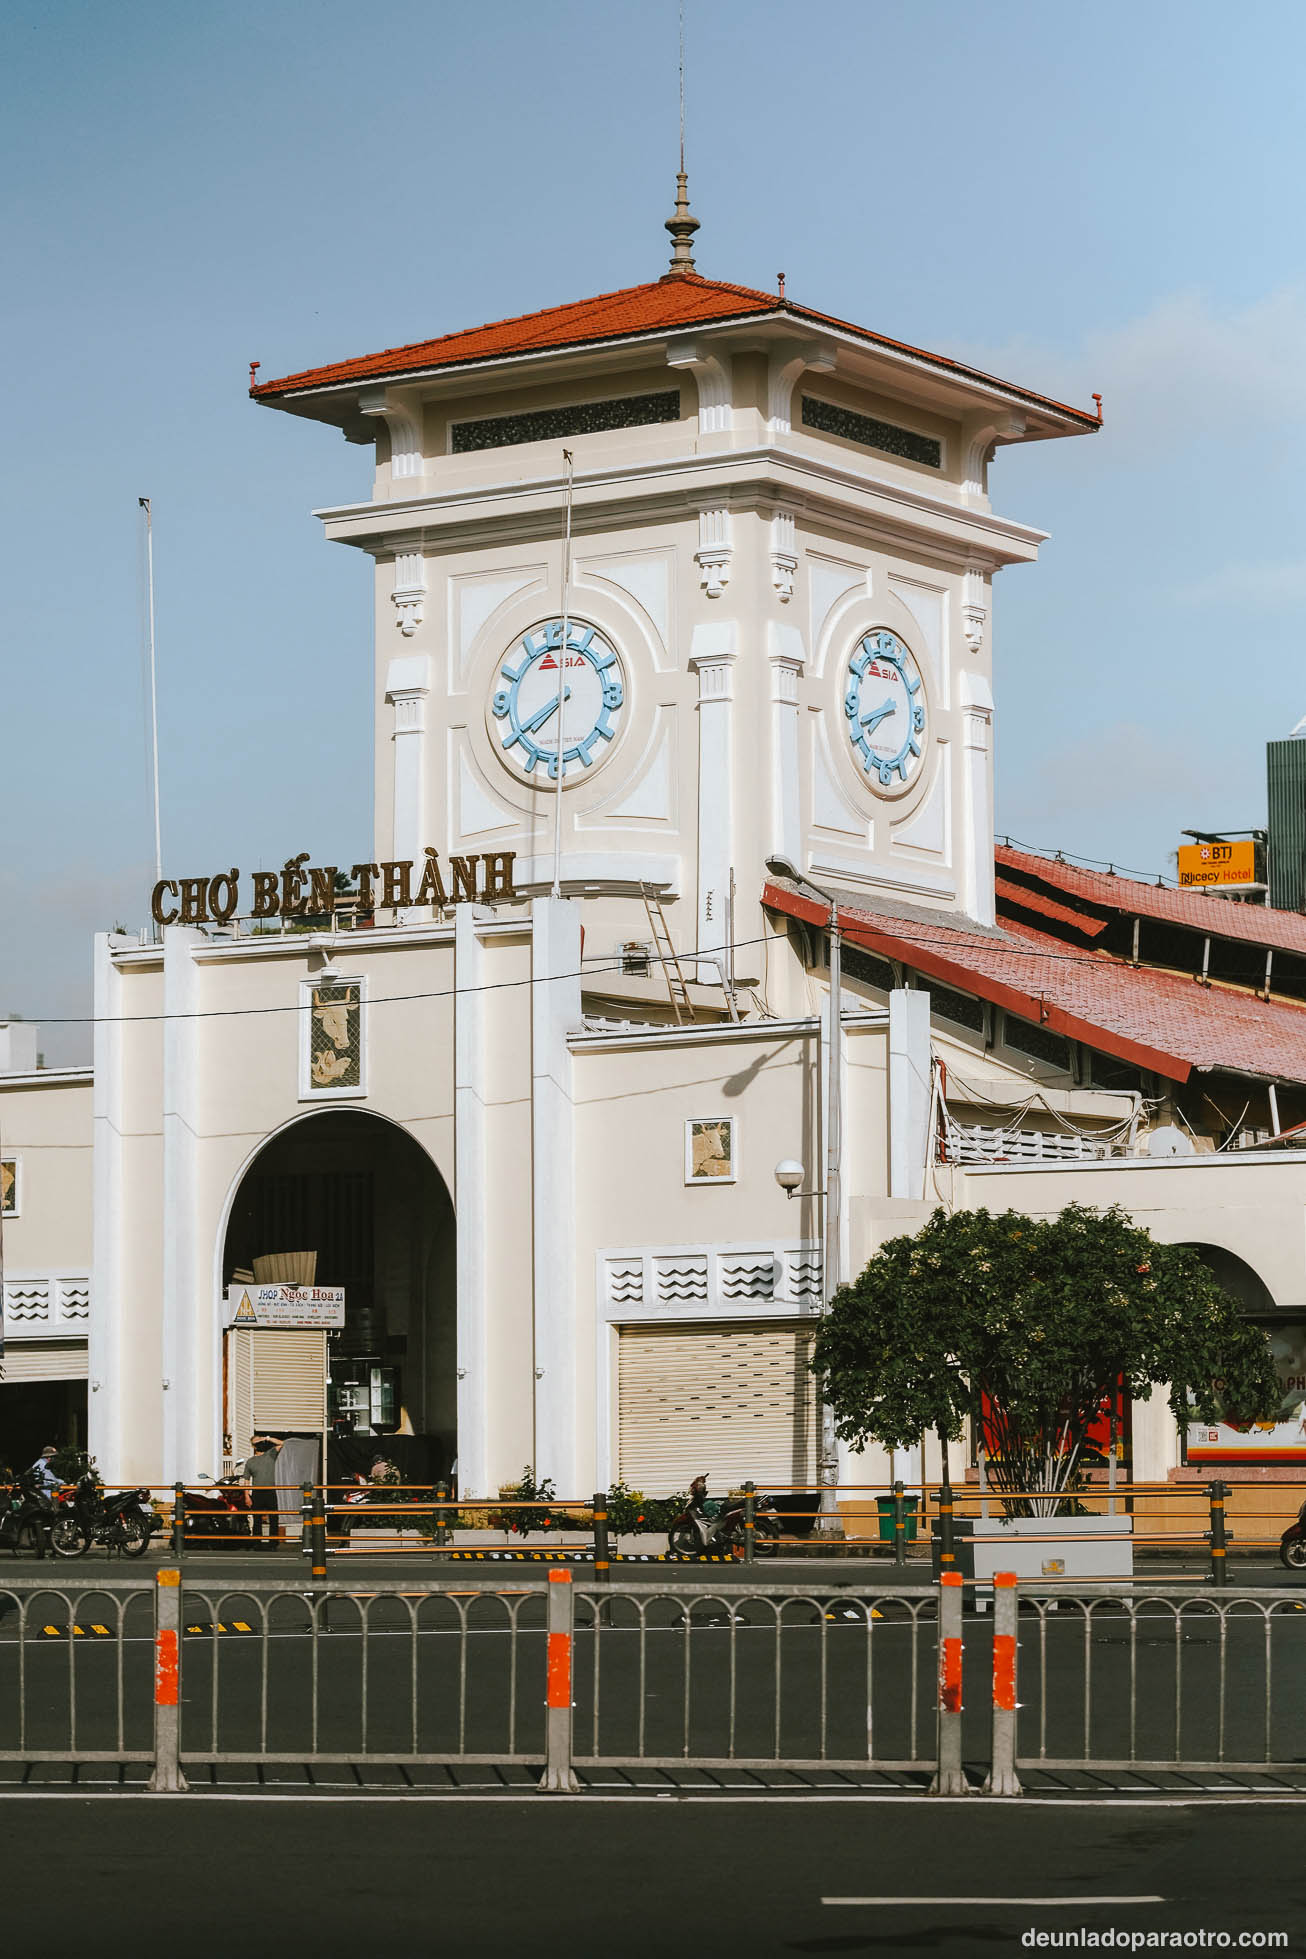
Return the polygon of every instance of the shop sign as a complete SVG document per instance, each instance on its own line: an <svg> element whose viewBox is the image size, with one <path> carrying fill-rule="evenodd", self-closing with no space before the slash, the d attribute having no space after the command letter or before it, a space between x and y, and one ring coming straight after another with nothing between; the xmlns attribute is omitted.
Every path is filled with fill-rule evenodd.
<svg viewBox="0 0 1306 1959"><path fill-rule="evenodd" d="M245 1284L228 1287L225 1297L223 1318L225 1327L268 1328L339 1328L345 1324L345 1291L343 1287L297 1286L278 1284Z"/></svg>
<svg viewBox="0 0 1306 1959"><path fill-rule="evenodd" d="M251 873L247 908L242 907L241 872L236 868L211 876L158 881L151 892L151 914L159 925L225 923L238 915L258 920L284 918L328 922L333 911L347 909L364 919L379 909L445 907L466 902L497 903L516 901L513 874L515 851L450 856L442 869L438 851L428 846L423 860L396 860L352 865L349 875L358 888L346 893L337 892L338 866L309 867L307 852L287 862L281 870Z"/></svg>
<svg viewBox="0 0 1306 1959"><path fill-rule="evenodd" d="M1204 842L1178 847L1178 882L1180 888L1244 886L1256 883L1256 847L1253 840L1233 842Z"/></svg>
<svg viewBox="0 0 1306 1959"><path fill-rule="evenodd" d="M1187 1459L1190 1464L1258 1464L1293 1463L1306 1468L1306 1324L1290 1324L1266 1329L1281 1388L1280 1407L1270 1419L1245 1425L1189 1423L1187 1433Z"/></svg>

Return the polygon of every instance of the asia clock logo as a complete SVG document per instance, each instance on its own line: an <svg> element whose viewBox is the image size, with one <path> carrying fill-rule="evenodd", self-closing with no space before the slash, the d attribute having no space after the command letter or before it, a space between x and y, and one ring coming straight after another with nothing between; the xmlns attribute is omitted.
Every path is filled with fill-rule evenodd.
<svg viewBox="0 0 1306 1959"><path fill-rule="evenodd" d="M863 635L849 660L844 704L849 739L864 772L885 789L910 781L920 766L926 722L923 684L914 657L893 632L879 631Z"/></svg>
<svg viewBox="0 0 1306 1959"><path fill-rule="evenodd" d="M491 715L502 726L501 749L504 760L529 777L540 771L553 781L590 770L616 737L625 700L625 686L619 656L596 628L581 621L567 621L565 650L563 621L555 618L522 635L519 658L505 658L491 702Z"/></svg>

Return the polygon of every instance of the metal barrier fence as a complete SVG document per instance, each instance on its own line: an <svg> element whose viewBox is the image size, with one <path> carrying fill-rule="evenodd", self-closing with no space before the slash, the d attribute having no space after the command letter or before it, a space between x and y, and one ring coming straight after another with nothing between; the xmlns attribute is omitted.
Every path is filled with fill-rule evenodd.
<svg viewBox="0 0 1306 1959"><path fill-rule="evenodd" d="M1056 1586L1000 1574L989 1591L947 1571L937 1585L836 1589L738 1577L728 1588L707 1576L639 1586L577 1578L565 1567L517 1576L450 1571L436 1584L405 1578L293 1585L275 1577L192 1582L171 1566L146 1579L110 1575L73 1586L25 1575L0 1582L0 1761L150 1763L155 1790L184 1790L187 1771L224 1765L497 1766L537 1772L542 1791L574 1792L578 1770L911 1771L937 1794L966 1794L978 1764L990 1795L1016 1794L1030 1770L1301 1769L1306 1759L1306 1591L1220 1592L1175 1586Z"/></svg>
<svg viewBox="0 0 1306 1959"><path fill-rule="evenodd" d="M956 1547L977 1541L976 1528L1004 1518L1009 1507L1037 1511L1051 1502L1051 1514L1022 1517L1020 1535L1031 1544L1042 1527L1053 1541L1062 1517L1073 1514L1078 1544L1122 1542L1117 1520L1127 1515L1130 1549L1205 1552L1214 1582L1226 1583L1229 1550L1237 1535L1239 1550L1273 1547L1296 1512L1300 1489L1270 1489L1278 1504L1240 1488L1236 1518L1230 1519L1231 1487L1217 1480L1206 1483L1092 1485L1051 1500L1045 1492L1014 1492L939 1483L909 1494L902 1485L840 1485L840 1553L879 1551L904 1569L919 1526L939 1540L942 1568L957 1567ZM633 1555L613 1544L618 1534L602 1491L586 1499L469 1498L452 1495L445 1483L429 1486L301 1485L293 1527L318 1576L327 1559L373 1558L393 1553L484 1556L490 1537L507 1548L566 1543L569 1557L605 1566ZM215 1510L211 1494L201 1509L193 1494L177 1484L169 1507L173 1556L230 1543L266 1527L276 1542L292 1519L288 1510L250 1514L238 1490L231 1511ZM811 1495L814 1508L788 1511L777 1542L763 1535L757 1519L766 1498L749 1483L738 1494L744 1520L733 1547L721 1546L720 1558L739 1555L748 1563L769 1549L822 1554L834 1547L816 1531L818 1487L796 1486L766 1494L791 1501ZM637 1557L665 1557L666 1532L642 1537ZM1083 1528L1096 1514L1104 1520L1100 1535ZM872 1511L873 1531L858 1521Z"/></svg>
<svg viewBox="0 0 1306 1959"><path fill-rule="evenodd" d="M1050 1596L1048 1586L1023 1583L1009 1593L1013 1652L1013 1689L1018 1682L1019 1706L1010 1735L1009 1768L1144 1770L1301 1768L1306 1760L1306 1590L1200 1591L1175 1585L1136 1587L1070 1585Z"/></svg>

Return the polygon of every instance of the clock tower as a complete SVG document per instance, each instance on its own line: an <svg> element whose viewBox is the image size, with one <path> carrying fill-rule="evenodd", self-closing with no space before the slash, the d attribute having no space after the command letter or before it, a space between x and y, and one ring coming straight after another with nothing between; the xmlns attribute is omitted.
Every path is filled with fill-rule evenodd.
<svg viewBox="0 0 1306 1959"><path fill-rule="evenodd" d="M644 897L658 895L678 955L702 984L725 986L754 958L730 948L760 938L762 865L778 852L849 895L993 919L991 578L999 569L1033 560L1043 534L993 511L987 469L997 446L1094 431L1100 419L788 298L701 276L689 251L695 227L681 178L669 270L650 283L253 386L256 401L333 424L377 453L371 498L322 511L327 537L365 552L376 568L376 857L419 860L429 845L454 854L514 852L516 890L530 897L554 885L585 902L586 958L605 960L647 931Z"/></svg>

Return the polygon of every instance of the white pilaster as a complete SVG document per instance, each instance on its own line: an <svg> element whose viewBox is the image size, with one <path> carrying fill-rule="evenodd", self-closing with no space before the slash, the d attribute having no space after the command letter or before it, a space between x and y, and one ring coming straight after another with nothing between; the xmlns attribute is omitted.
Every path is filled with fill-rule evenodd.
<svg viewBox="0 0 1306 1959"><path fill-rule="evenodd" d="M430 690L430 663L428 657L413 655L390 660L386 680L386 699L394 708L394 732L392 858L420 862L425 846L425 702Z"/></svg>
<svg viewBox="0 0 1306 1959"><path fill-rule="evenodd" d="M796 547L796 527L793 513L781 510L774 513L771 520L770 557L773 587L782 603L786 603L792 598L798 562Z"/></svg>
<svg viewBox="0 0 1306 1959"><path fill-rule="evenodd" d="M768 660L771 677L771 719L772 725L770 851L800 862L801 841L799 786L799 681L803 674L805 650L801 633L797 627L770 622L768 626Z"/></svg>
<svg viewBox="0 0 1306 1959"><path fill-rule="evenodd" d="M490 1178L486 1154L485 1013L485 948L477 932L479 908L461 904L455 911L454 1065L455 1069L455 1199L457 1226L457 1405L459 1488L467 1496L489 1495L489 1411L487 1333L490 1309L486 1247L491 1226L488 1202Z"/></svg>
<svg viewBox="0 0 1306 1959"><path fill-rule="evenodd" d="M559 1492L575 1492L582 1463L576 1426L577 1317L575 1249L574 1126L570 1051L566 1037L581 1025L581 931L579 907L571 900L532 899L532 1108L535 1424L536 1475L552 1477Z"/></svg>
<svg viewBox="0 0 1306 1959"><path fill-rule="evenodd" d="M191 952L203 936L190 928L169 927L163 933L162 1206L162 1329L163 1481L191 1481L210 1466L212 1415L208 1386L211 1316L215 1308L209 1287L198 1284L197 1237L197 1140L202 1120L199 1074L199 971Z"/></svg>
<svg viewBox="0 0 1306 1959"><path fill-rule="evenodd" d="M963 910L982 924L995 923L994 857L994 830L991 733L993 716L992 694L986 675L964 670L960 676L961 740L961 801L960 894Z"/></svg>
<svg viewBox="0 0 1306 1959"><path fill-rule="evenodd" d="M123 1390L124 1290L122 1227L123 1209L123 1145L122 996L121 977L111 957L109 936L97 933L94 940L93 1119L93 1254L88 1346L88 1448L109 1483L126 1480L122 1427Z"/></svg>
<svg viewBox="0 0 1306 1959"><path fill-rule="evenodd" d="M919 1201L924 1197L931 1090L930 995L923 989L894 989L889 999L889 1196Z"/></svg>
<svg viewBox="0 0 1306 1959"><path fill-rule="evenodd" d="M733 859L732 705L732 671L737 655L737 622L726 620L694 628L689 666L699 677L698 859L696 945L708 958L698 964L698 978L705 983L720 982L717 968L710 959L728 959L730 873Z"/></svg>

